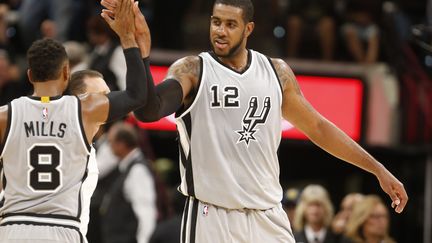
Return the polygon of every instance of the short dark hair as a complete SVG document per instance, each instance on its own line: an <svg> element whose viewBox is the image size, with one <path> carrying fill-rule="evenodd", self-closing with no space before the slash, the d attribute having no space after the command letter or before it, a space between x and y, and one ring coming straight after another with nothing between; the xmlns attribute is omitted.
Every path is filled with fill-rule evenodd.
<svg viewBox="0 0 432 243"><path fill-rule="evenodd" d="M118 128L118 129L115 133L114 137L114 141L121 143L125 145L129 148L134 148L138 147L138 142L139 142L137 133L135 132L135 128L132 127L132 128L127 125L123 124L121 124Z"/></svg>
<svg viewBox="0 0 432 243"><path fill-rule="evenodd" d="M213 6L217 4L221 4L235 7L240 8L243 10L243 19L247 22L253 21L254 15L254 8L253 4L251 0L215 0L215 2Z"/></svg>
<svg viewBox="0 0 432 243"><path fill-rule="evenodd" d="M86 85L84 81L85 78L102 78L103 80L103 75L97 71L93 70L81 70L83 71L78 71L71 74L71 77L69 82L65 94L72 95L79 95L85 93L86 87Z"/></svg>
<svg viewBox="0 0 432 243"><path fill-rule="evenodd" d="M64 46L59 42L55 40L46 38L48 39L35 40L27 52L27 58L29 67L31 71L31 75L34 82L42 82L59 78L61 73L61 69L65 61L69 60L68 59Z"/></svg>

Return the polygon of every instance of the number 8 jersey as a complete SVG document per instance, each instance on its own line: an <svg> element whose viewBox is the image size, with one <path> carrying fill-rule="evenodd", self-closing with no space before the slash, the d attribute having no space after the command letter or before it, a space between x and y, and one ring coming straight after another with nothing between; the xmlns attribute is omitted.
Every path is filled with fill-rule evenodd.
<svg viewBox="0 0 432 243"><path fill-rule="evenodd" d="M282 117L281 113L282 95L280 83L270 60L265 56L253 50L248 50L248 65L244 71L240 73L221 63L213 53L201 53L201 74L199 87L195 99L189 109L178 115L176 123L179 132L180 152L180 169L182 181L180 188L183 194L194 197L203 202L230 209L267 209L275 207L282 200L282 191L279 181L279 166L277 151L281 138L281 127Z"/></svg>
<svg viewBox="0 0 432 243"><path fill-rule="evenodd" d="M9 105L8 125L3 149L0 149L4 172L4 181L5 201L3 206L0 210L1 225L21 223L32 224L45 224L80 228L79 219L81 215L83 195L81 189L86 178L90 147L85 136L82 123L80 102L76 96L63 96L61 97L23 97L13 100Z"/></svg>

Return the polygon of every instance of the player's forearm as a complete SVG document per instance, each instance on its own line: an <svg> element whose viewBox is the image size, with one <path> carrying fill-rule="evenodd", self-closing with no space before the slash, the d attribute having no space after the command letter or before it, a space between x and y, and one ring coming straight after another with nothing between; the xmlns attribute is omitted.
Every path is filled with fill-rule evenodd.
<svg viewBox="0 0 432 243"><path fill-rule="evenodd" d="M117 119L142 106L146 105L147 99L147 83L146 85L147 78L145 78L147 75L146 70L141 60L140 52L139 52L138 48L130 48L124 50L126 61L127 68L126 79L126 88L124 91L112 92L107 95L109 99L110 103L109 113L107 121L111 121Z"/></svg>
<svg viewBox="0 0 432 243"><path fill-rule="evenodd" d="M160 120L160 119L177 111L181 105L183 96L181 85L176 81L171 79L163 82L156 87L155 87L152 76L150 70L150 65L148 59L144 59L143 62L146 69L147 75L147 81L148 99L146 105L134 111L134 113L138 120L145 122L151 122Z"/></svg>
<svg viewBox="0 0 432 243"><path fill-rule="evenodd" d="M316 130L313 134L309 134L310 139L317 145L329 153L338 158L345 161L350 163L367 171L377 176L385 169L384 166L375 159L359 145L354 141L347 135L333 124L324 118L319 124Z"/></svg>

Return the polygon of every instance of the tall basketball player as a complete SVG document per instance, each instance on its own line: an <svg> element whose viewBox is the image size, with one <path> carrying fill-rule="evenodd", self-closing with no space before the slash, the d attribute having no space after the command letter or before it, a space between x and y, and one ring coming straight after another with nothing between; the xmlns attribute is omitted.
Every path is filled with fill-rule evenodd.
<svg viewBox="0 0 432 243"><path fill-rule="evenodd" d="M135 28L134 23L133 5L130 0L119 0L119 7L114 11L117 17L115 20L105 16L112 29L119 35L128 67L126 91L107 94L94 93L78 98L74 96L62 96L68 82L70 74L67 56L63 46L58 42L48 39L36 41L27 52L29 66L28 77L34 88L33 96L16 99L6 106L0 108L0 153L4 174L3 188L5 201L0 211L0 242L40 243L44 242L62 242L73 243L85 241L80 231L80 219L84 195L82 188L87 176L91 142L100 125L107 121L116 119L145 104L147 99L146 83L138 80L136 75L147 76L134 35ZM146 43L145 48L150 48L150 43Z"/></svg>
<svg viewBox="0 0 432 243"><path fill-rule="evenodd" d="M390 197L397 213L402 212L408 200L404 187L388 170L339 129L315 111L302 95L293 72L284 61L267 57L260 53L246 48L247 40L254 28L253 15L254 9L250 0L216 0L210 22L210 42L213 50L178 60L170 68L166 80L154 89L149 86L149 98L147 106L135 112L139 119L145 121L153 121L177 111L177 128L179 133L181 192L188 197L183 217L181 242L214 243L236 242L249 243L254 242L279 243L295 243L288 219L281 206L282 190L279 181L279 166L277 151L281 138L281 118L284 118L306 134L314 143L333 155L374 174L383 189ZM111 12L117 7L116 0L102 0L102 4ZM144 59L145 67L149 68L148 59ZM137 25L138 33L142 26ZM143 18L139 14L135 18Z"/></svg>

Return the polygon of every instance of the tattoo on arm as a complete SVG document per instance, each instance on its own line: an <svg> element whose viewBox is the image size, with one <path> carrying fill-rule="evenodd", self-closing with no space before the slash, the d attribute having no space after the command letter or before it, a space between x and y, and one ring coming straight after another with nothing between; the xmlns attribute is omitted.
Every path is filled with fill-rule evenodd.
<svg viewBox="0 0 432 243"><path fill-rule="evenodd" d="M177 61L172 65L168 71L167 78L172 78L177 80L181 82L185 79L197 80L200 72L200 62L199 57L195 56L188 56Z"/></svg>
<svg viewBox="0 0 432 243"><path fill-rule="evenodd" d="M272 62L274 66L282 86L284 90L289 89L293 89L294 92L301 95L301 91L296 79L296 78L292 70L288 65L286 62L281 59L272 59Z"/></svg>

